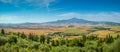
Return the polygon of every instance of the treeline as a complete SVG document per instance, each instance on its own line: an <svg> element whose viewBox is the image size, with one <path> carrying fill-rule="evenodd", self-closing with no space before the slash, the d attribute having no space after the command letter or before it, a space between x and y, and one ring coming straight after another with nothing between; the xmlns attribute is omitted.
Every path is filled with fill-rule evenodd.
<svg viewBox="0 0 120 52"><path fill-rule="evenodd" d="M110 36L112 35L107 35L106 38L100 38L95 35L85 36L87 35L82 35L82 37L80 38L69 40L64 38L66 37L62 36L59 36L59 40L55 40L54 37L54 36L38 35L36 35L32 33L28 34L22 33L17 32L19 33L14 33L12 32L6 33L4 29L0 30L0 52L120 52L120 37L119 33L116 37Z"/></svg>

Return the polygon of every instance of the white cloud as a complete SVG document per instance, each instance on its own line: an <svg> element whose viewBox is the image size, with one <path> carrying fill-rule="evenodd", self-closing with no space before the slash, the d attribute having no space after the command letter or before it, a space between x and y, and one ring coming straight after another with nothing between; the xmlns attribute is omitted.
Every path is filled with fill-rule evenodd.
<svg viewBox="0 0 120 52"><path fill-rule="evenodd" d="M65 17L77 17L81 15L79 13L69 12L71 13L66 13L58 15L58 16Z"/></svg>
<svg viewBox="0 0 120 52"><path fill-rule="evenodd" d="M28 6L37 6L42 7L40 6L45 7L46 7L49 12L49 6L53 3L57 1L58 0L0 0L0 2L11 4L16 5L14 6L18 6L22 4L28 4Z"/></svg>
<svg viewBox="0 0 120 52"><path fill-rule="evenodd" d="M10 23L8 22L12 23L10 22L14 23L18 23L23 21L23 19L21 18L19 18L16 16L4 15L0 15L0 23Z"/></svg>
<svg viewBox="0 0 120 52"><path fill-rule="evenodd" d="M85 14L81 13L70 12L68 13L61 14L56 16L56 14L52 15L53 16L47 15L37 15L39 16L35 15L28 15L30 16L26 15L28 16L24 15L20 15L8 14L1 14L0 17L0 23L17 23L30 22L43 22L52 21L56 20L67 19L75 17L77 18L89 20L94 21L105 21L118 22L120 23L120 13L119 12L115 12L107 13L106 12L96 13L92 14L94 13L85 13L87 14L83 13ZM60 18L57 18L58 17Z"/></svg>
<svg viewBox="0 0 120 52"><path fill-rule="evenodd" d="M45 20L44 16L29 16L31 15L27 16L21 15L23 16L19 15L11 15L5 14L3 15L4 14L0 15L0 23L23 23L28 22L35 23L39 23L49 21L51 21L46 19ZM33 19L33 17L34 17L34 18Z"/></svg>
<svg viewBox="0 0 120 52"><path fill-rule="evenodd" d="M1 2L6 3L11 3L13 1L11 0L0 0Z"/></svg>
<svg viewBox="0 0 120 52"><path fill-rule="evenodd" d="M49 8L50 4L56 2L58 0L25 0L25 2L33 5L41 6L46 7L49 12L50 9Z"/></svg>
<svg viewBox="0 0 120 52"><path fill-rule="evenodd" d="M54 2L56 2L56 0L26 0L23 2L36 5L42 5L46 7L49 7L50 4Z"/></svg>
<svg viewBox="0 0 120 52"><path fill-rule="evenodd" d="M120 13L118 12L112 12L106 13L108 12L95 13L84 13L86 14L80 13L70 12L68 13L64 13L57 16L62 17L66 18L65 17L67 18L71 18L75 17L78 18L85 19L93 21L106 21L119 22L120 24Z"/></svg>

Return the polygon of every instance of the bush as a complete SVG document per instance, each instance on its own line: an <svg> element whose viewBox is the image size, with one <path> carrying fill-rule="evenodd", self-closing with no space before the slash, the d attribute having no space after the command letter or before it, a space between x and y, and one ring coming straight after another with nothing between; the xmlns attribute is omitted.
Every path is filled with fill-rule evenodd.
<svg viewBox="0 0 120 52"><path fill-rule="evenodd" d="M14 35L9 35L8 38L8 43L11 43L9 44L13 43L17 43L19 41L17 39L18 37Z"/></svg>
<svg viewBox="0 0 120 52"><path fill-rule="evenodd" d="M5 45L7 42L7 38L2 36L0 36L0 46Z"/></svg>

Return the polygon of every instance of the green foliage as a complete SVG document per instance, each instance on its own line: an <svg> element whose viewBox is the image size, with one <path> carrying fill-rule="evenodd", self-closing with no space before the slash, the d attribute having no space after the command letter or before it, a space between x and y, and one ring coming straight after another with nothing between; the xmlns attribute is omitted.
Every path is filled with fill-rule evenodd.
<svg viewBox="0 0 120 52"><path fill-rule="evenodd" d="M52 47L51 51L49 52L84 52L84 50L82 48L78 47L72 47L62 46L58 46L56 47Z"/></svg>
<svg viewBox="0 0 120 52"><path fill-rule="evenodd" d="M49 44L50 44L52 38L48 36L47 38L46 36L46 43Z"/></svg>
<svg viewBox="0 0 120 52"><path fill-rule="evenodd" d="M22 34L18 33L20 37L24 39L28 37L23 33Z"/></svg>
<svg viewBox="0 0 120 52"><path fill-rule="evenodd" d="M95 34L93 34L87 37L89 38L87 39L92 40L96 40L97 39L97 35Z"/></svg>
<svg viewBox="0 0 120 52"><path fill-rule="evenodd" d="M71 39L72 40L65 39L65 36L61 35L60 35L58 40L54 40L53 37L49 36L41 35L40 36L31 34L31 33L28 35L27 35L23 33L16 33L10 32L12 33L8 33L10 34L5 36L0 36L0 52L119 52L120 50L120 45L119 47L120 42L120 38L118 34L117 36L113 38L111 35L107 35L106 38L98 38L97 35L93 35L89 36L84 35L83 34L81 38Z"/></svg>
<svg viewBox="0 0 120 52"><path fill-rule="evenodd" d="M74 29L68 29L70 30L63 31L63 34L66 36L73 36L84 35L88 33L88 32L80 30Z"/></svg>
<svg viewBox="0 0 120 52"><path fill-rule="evenodd" d="M3 45L5 45L7 42L7 38L6 37L0 36L0 46Z"/></svg>
<svg viewBox="0 0 120 52"><path fill-rule="evenodd" d="M102 30L110 30L110 28L100 27L94 27L95 29Z"/></svg>
<svg viewBox="0 0 120 52"><path fill-rule="evenodd" d="M107 35L105 40L107 44L108 43L112 43L114 40L114 39L111 35Z"/></svg>
<svg viewBox="0 0 120 52"><path fill-rule="evenodd" d="M59 46L59 41L57 40L52 40L51 45L54 46Z"/></svg>
<svg viewBox="0 0 120 52"><path fill-rule="evenodd" d="M17 41L17 36L13 35L9 35L8 38L8 43L12 44L13 43L17 43L18 39Z"/></svg>
<svg viewBox="0 0 120 52"><path fill-rule="evenodd" d="M82 40L84 43L87 39L86 35L82 35Z"/></svg>
<svg viewBox="0 0 120 52"><path fill-rule="evenodd" d="M4 35L5 35L5 30L3 29L1 29L1 34Z"/></svg>
<svg viewBox="0 0 120 52"><path fill-rule="evenodd" d="M43 43L44 44L46 39L44 35L41 35L39 38L40 43Z"/></svg>
<svg viewBox="0 0 120 52"><path fill-rule="evenodd" d="M120 38L120 35L118 33L117 35L117 39Z"/></svg>
<svg viewBox="0 0 120 52"><path fill-rule="evenodd" d="M87 41L85 44L86 52L97 52L97 43L93 41Z"/></svg>
<svg viewBox="0 0 120 52"><path fill-rule="evenodd" d="M5 34L5 32L3 28L1 31L2 34Z"/></svg>
<svg viewBox="0 0 120 52"><path fill-rule="evenodd" d="M38 41L38 38L40 38L36 35L34 35L30 33L28 36L28 39L34 41ZM23 35L24 39L25 38L27 37Z"/></svg>
<svg viewBox="0 0 120 52"><path fill-rule="evenodd" d="M117 39L116 41L111 44L107 44L104 48L104 52L120 52L120 39Z"/></svg>

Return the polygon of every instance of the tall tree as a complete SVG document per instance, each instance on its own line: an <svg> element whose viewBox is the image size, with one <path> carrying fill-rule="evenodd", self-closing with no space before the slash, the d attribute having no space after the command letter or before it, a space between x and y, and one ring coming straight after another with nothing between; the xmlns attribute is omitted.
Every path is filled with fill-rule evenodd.
<svg viewBox="0 0 120 52"><path fill-rule="evenodd" d="M20 33L20 37L24 39L28 37L24 34L24 31L21 35Z"/></svg>
<svg viewBox="0 0 120 52"><path fill-rule="evenodd" d="M1 34L5 35L5 30L3 29L1 29Z"/></svg>
<svg viewBox="0 0 120 52"><path fill-rule="evenodd" d="M107 35L105 40L107 40L104 42L108 43L112 43L114 40L114 39L111 35Z"/></svg>
<svg viewBox="0 0 120 52"><path fill-rule="evenodd" d="M47 44L49 44L52 38L50 37L46 37L47 41L46 40Z"/></svg>
<svg viewBox="0 0 120 52"><path fill-rule="evenodd" d="M45 36L43 35L41 35L39 39L40 43L45 43Z"/></svg>

